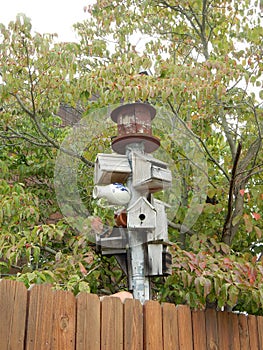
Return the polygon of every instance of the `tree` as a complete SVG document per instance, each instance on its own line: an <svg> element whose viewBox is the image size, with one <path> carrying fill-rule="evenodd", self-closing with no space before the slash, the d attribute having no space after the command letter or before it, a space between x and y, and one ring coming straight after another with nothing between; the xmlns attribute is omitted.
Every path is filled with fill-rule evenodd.
<svg viewBox="0 0 263 350"><path fill-rule="evenodd" d="M98 207L91 201L92 162L104 143L109 146L112 126L100 126L100 120L94 120L92 112L107 105L138 100L151 103L158 109L169 112L156 120L155 129L162 137L162 146L169 158L173 160L173 170L179 174L180 192L176 199L177 207L170 223L170 237L173 242L174 274L160 287L158 279L154 282L160 298L177 302L187 302L194 307L201 307L211 303L262 314L262 275L262 163L262 31L258 9L247 1L236 3L229 1L111 1L103 0L89 7L87 21L75 25L80 37L79 43L56 43L51 35L32 34L29 19L20 16L6 28L2 25L1 60L1 100L2 106L1 135L3 151L1 159L6 179L3 183L2 240L9 242L2 249L4 268L15 265L26 256L26 264L21 263L19 278L32 282L40 281L35 276L49 275L48 279L58 284L65 280L67 289L74 285L76 291L89 285L92 291L109 287L110 282L120 284L124 277L117 267L114 275L103 274L99 268L106 263L98 261L83 234L75 232L63 218L52 226L48 222L51 212L59 213L52 183L54 160L58 149L67 156L75 158L78 166L78 184L83 202L92 214L102 216L104 223L110 222L111 213ZM61 120L57 115L61 102L79 110L97 127L101 144L95 142L96 134L89 142L85 150L59 146L64 137L71 137L69 128L60 128ZM208 169L199 169L208 182L207 195L203 208L195 222L189 221L188 208L195 201L197 164L191 155L192 144L206 160ZM187 147L175 141L178 136L174 130L174 124L192 141ZM28 199L22 200L31 216L20 212L21 193ZM96 222L91 215L87 220L87 226L92 227ZM70 261L72 269L56 273ZM31 276L22 271L28 263L31 269ZM47 202L52 200L52 207L47 209ZM54 274L47 269L54 265ZM138 74L146 69L150 74ZM15 214L9 214L6 204ZM106 283L95 281L100 277ZM86 263L92 255L92 263ZM88 181L90 188L83 185Z"/></svg>

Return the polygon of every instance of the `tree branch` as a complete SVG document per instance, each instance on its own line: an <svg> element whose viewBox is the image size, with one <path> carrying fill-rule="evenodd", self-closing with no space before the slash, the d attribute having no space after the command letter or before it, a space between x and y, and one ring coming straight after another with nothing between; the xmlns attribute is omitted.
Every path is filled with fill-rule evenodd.
<svg viewBox="0 0 263 350"><path fill-rule="evenodd" d="M229 182L230 180L230 179L228 175L218 162L217 162L213 156L212 156L203 140L190 129L188 127L185 122L181 119L171 103L168 98L168 103L175 116L176 116L179 121L190 134L191 135L201 143L210 160L211 161L220 169L227 179ZM198 146L199 148L199 145Z"/></svg>
<svg viewBox="0 0 263 350"><path fill-rule="evenodd" d="M230 245L231 241L231 227L232 223L233 207L233 200L235 185L237 168L241 153L242 148L242 144L240 143L239 142L233 165L231 178L230 183L228 199L228 209L227 214L224 225L222 235L223 242L229 245Z"/></svg>
<svg viewBox="0 0 263 350"><path fill-rule="evenodd" d="M174 229L178 230L180 232L182 231L189 235L193 235L197 233L196 232L190 229L186 226L182 224L177 224L170 221L168 221L168 226L169 226Z"/></svg>
<svg viewBox="0 0 263 350"><path fill-rule="evenodd" d="M56 141L47 135L41 127L37 119L36 115L29 110L22 102L18 95L16 94L11 93L11 95L15 97L18 103L24 112L29 115L29 116L34 123L39 133L44 139L50 143L49 147L53 147L59 150L64 153L73 157L79 159L85 164L91 167L94 167L94 163L88 160L83 156L72 151L64 148L59 145Z"/></svg>

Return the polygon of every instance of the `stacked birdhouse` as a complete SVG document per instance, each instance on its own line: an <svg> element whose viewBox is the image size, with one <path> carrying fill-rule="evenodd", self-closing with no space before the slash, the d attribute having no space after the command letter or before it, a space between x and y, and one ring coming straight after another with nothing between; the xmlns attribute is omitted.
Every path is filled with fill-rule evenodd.
<svg viewBox="0 0 263 350"><path fill-rule="evenodd" d="M167 205L163 202L154 198L154 193L165 190L171 186L172 180L172 175L166 163L155 158L150 154L160 146L160 140L152 135L151 121L155 116L156 112L154 108L148 104L140 103L134 103L121 106L114 110L111 115L112 120L118 124L118 136L113 139L112 146L114 153L110 154L98 154L95 162L94 179L95 186L93 193L93 197L98 199L103 198L111 205L120 207L116 215L116 225L107 235L97 236L96 243L99 251L105 255L114 255L128 276L131 269L129 265L133 261L132 252L132 246L136 244L137 237L139 239L138 245L143 245L143 271L145 278L170 274L171 256L168 251L169 242L168 237L166 209ZM135 239L130 239L134 234Z"/></svg>

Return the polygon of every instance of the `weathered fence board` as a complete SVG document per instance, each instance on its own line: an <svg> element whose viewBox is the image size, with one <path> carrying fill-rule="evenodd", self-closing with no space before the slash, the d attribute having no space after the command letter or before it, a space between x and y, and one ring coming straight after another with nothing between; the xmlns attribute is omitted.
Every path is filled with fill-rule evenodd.
<svg viewBox="0 0 263 350"><path fill-rule="evenodd" d="M258 349L259 347L258 329L256 316L252 315L248 315L248 319L247 317L248 323L249 341L250 345L250 349Z"/></svg>
<svg viewBox="0 0 263 350"><path fill-rule="evenodd" d="M107 297L102 300L101 305L101 350L122 350L123 348L123 305L118 298Z"/></svg>
<svg viewBox="0 0 263 350"><path fill-rule="evenodd" d="M161 304L156 301L148 301L143 305L137 300L127 299L123 304L119 298L107 297L100 300L97 295L81 293L75 298L71 292L54 290L48 285L36 285L27 290L22 283L2 279L0 283L0 350L161 350L263 350L263 317L259 316L220 312L210 309L203 311L191 311L189 307L185 305Z"/></svg>
<svg viewBox="0 0 263 350"><path fill-rule="evenodd" d="M263 349L263 318L262 316L258 316L257 319L258 329L259 345L259 349Z"/></svg>
<svg viewBox="0 0 263 350"><path fill-rule="evenodd" d="M29 299L28 318L27 328L26 345L26 350L43 349L50 349L52 344L53 310L53 296L52 289L47 285L35 285L30 291Z"/></svg>
<svg viewBox="0 0 263 350"><path fill-rule="evenodd" d="M230 345L230 349L233 350L240 350L240 345L239 326L239 321L237 315L232 313L229 313L229 329Z"/></svg>
<svg viewBox="0 0 263 350"><path fill-rule="evenodd" d="M35 285L29 292L29 304L27 330L26 345L26 350L42 350L46 349L59 350L64 349L71 350L75 350L75 299L72 293L61 291L53 291L49 285Z"/></svg>
<svg viewBox="0 0 263 350"><path fill-rule="evenodd" d="M66 292L61 290L59 291L53 291L53 296L54 300L53 305L53 316L52 339L52 350L62 350L60 349L75 350L75 336L76 314L76 300L74 296L71 292Z"/></svg>
<svg viewBox="0 0 263 350"><path fill-rule="evenodd" d="M215 310L213 309L208 309L205 311L206 323L206 329L207 345L207 349L212 350L221 350L219 349L218 340L218 331L217 318L217 314Z"/></svg>
<svg viewBox="0 0 263 350"><path fill-rule="evenodd" d="M194 349L205 349L207 348L206 335L206 328L205 313L202 311L192 311L192 315L193 335L193 345Z"/></svg>
<svg viewBox="0 0 263 350"><path fill-rule="evenodd" d="M179 343L180 349L188 350L192 350L193 348L192 326L192 321L190 308L188 306L184 305L179 305L176 307L177 315L178 331L179 339Z"/></svg>
<svg viewBox="0 0 263 350"><path fill-rule="evenodd" d="M2 280L0 283L0 313L1 317L0 324L0 349L3 350L7 349L24 350L25 323L26 319L27 297L27 291L25 287L22 283L18 283L14 281Z"/></svg>
<svg viewBox="0 0 263 350"><path fill-rule="evenodd" d="M163 346L162 323L162 312L160 304L153 301L147 301L144 305L144 349L147 350L157 350L155 349L162 350Z"/></svg>
<svg viewBox="0 0 263 350"><path fill-rule="evenodd" d="M178 326L177 313L176 308L174 304L165 303L162 305L163 317L163 344L164 350L178 350L179 348L179 341Z"/></svg>
<svg viewBox="0 0 263 350"><path fill-rule="evenodd" d="M218 339L219 349L222 350L227 350L231 349L230 346L230 342L229 323L229 316L228 312L219 312L217 313L218 331Z"/></svg>
<svg viewBox="0 0 263 350"><path fill-rule="evenodd" d="M96 350L100 350L100 301L97 295L93 294L81 293L77 297L77 308L76 343L76 350L85 350L89 349Z"/></svg>
<svg viewBox="0 0 263 350"><path fill-rule="evenodd" d="M141 303L137 300L127 299L124 304L124 350L143 350L143 307Z"/></svg>
<svg viewBox="0 0 263 350"><path fill-rule="evenodd" d="M239 327L240 345L240 350L253 350L255 349L250 349L249 338L248 328L247 317L244 315L238 315L239 323Z"/></svg>

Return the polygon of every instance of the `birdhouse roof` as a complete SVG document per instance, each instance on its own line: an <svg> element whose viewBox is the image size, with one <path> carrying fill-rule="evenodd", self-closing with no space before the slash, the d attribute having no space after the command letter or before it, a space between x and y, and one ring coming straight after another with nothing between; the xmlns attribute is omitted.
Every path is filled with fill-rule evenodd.
<svg viewBox="0 0 263 350"><path fill-rule="evenodd" d="M136 207L140 205L143 206L148 206L151 210L155 210L154 206L144 197L141 197L137 199L136 202L134 202L128 209L127 207L127 211L131 211L136 208Z"/></svg>

